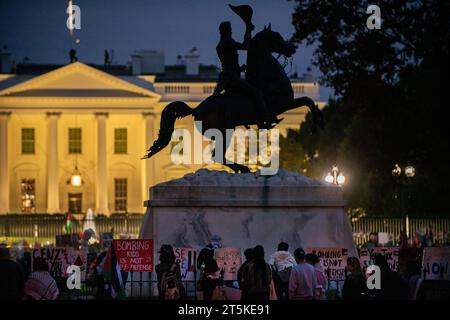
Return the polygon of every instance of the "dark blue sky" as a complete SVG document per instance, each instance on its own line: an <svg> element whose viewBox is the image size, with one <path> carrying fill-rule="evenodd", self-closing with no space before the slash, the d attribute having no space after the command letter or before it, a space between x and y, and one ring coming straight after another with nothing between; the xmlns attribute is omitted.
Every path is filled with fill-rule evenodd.
<svg viewBox="0 0 450 320"><path fill-rule="evenodd" d="M178 54L184 54L194 46L198 48L201 56L201 62L207 64L217 64L215 46L218 40L218 26L222 20L230 20L234 27L234 38L241 40L244 30L243 22L228 8L227 4L250 4L254 10L254 23L257 31L270 22L273 30L280 32L286 38L290 38L294 30L291 21L295 2L284 0L248 0L244 2L212 0L73 0L81 9L81 30L75 30L73 37L70 36L66 24L67 16L66 12L67 0L0 0L0 46L7 45L16 60L20 62L26 55L33 63L68 63L68 50L72 47L76 48L80 61L90 63L103 63L103 49L114 49L114 63L127 63L133 50L144 49L161 49L165 51L167 65L174 63ZM303 72L310 64L312 49L301 46L294 57L294 62L299 72ZM313 70L314 75L318 75L318 70ZM79 44L74 43L76 39L80 40Z"/></svg>

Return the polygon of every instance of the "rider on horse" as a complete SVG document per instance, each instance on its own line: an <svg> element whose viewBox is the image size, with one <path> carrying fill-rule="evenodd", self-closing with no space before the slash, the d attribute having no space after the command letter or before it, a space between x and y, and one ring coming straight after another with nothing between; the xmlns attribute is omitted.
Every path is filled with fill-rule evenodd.
<svg viewBox="0 0 450 320"><path fill-rule="evenodd" d="M240 77L241 72L245 70L245 66L240 66L239 63L237 50L248 50L251 37L251 33L254 28L253 24L250 22L252 14L250 6L237 6L239 7L230 6L237 14L241 16L246 24L246 30L243 43L236 42L232 37L232 32L231 23L227 21L221 23L219 29L221 37L216 49L219 58L222 66L222 71L219 77L217 85L213 95L217 96L223 91L233 90L242 91L251 96L258 111L257 113L261 115L258 126L259 128L270 129L280 121L275 116L270 114L262 93L259 89Z"/></svg>

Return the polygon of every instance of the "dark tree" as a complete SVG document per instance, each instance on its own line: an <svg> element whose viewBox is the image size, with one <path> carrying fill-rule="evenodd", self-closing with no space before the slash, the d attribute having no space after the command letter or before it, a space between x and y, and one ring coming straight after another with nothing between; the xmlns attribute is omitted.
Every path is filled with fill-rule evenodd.
<svg viewBox="0 0 450 320"><path fill-rule="evenodd" d="M295 27L294 41L316 46L313 62L322 72L321 83L333 87L339 99L324 109L326 129L315 137L308 134L309 117L303 127L298 138L310 159L317 151L320 157L312 160L308 173L319 179L332 163L337 163L347 174L349 183L344 188L350 207L361 207L371 214L399 214L398 200L394 196L398 187L391 174L394 163L404 166L410 163L416 167L417 175L411 182L409 208L410 214L434 213L439 214L446 212L446 200L450 195L449 145L448 138L450 132L445 115L449 104L446 93L449 73L450 23L450 3L446 1L379 1L375 3L367 1L303 1L299 0L292 20ZM381 29L368 30L366 9L371 4L377 4L381 10Z"/></svg>

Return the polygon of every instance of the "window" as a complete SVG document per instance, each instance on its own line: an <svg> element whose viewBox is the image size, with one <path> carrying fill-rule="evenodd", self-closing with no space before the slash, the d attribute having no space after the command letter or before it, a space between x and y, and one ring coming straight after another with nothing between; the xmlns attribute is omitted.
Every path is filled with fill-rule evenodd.
<svg viewBox="0 0 450 320"><path fill-rule="evenodd" d="M81 154L82 148L82 133L81 128L69 128L69 145L68 143L69 149L69 154Z"/></svg>
<svg viewBox="0 0 450 320"><path fill-rule="evenodd" d="M115 131L114 138L115 136L114 151L117 154L126 154L127 152L127 129L125 128L116 128Z"/></svg>
<svg viewBox="0 0 450 320"><path fill-rule="evenodd" d="M212 94L214 91L216 87L215 85L210 85L206 86L203 86L203 93L206 94Z"/></svg>
<svg viewBox="0 0 450 320"><path fill-rule="evenodd" d="M33 128L22 128L22 154L34 154L35 152L35 129Z"/></svg>
<svg viewBox="0 0 450 320"><path fill-rule="evenodd" d="M68 193L68 211L71 213L81 213L82 211L82 193Z"/></svg>
<svg viewBox="0 0 450 320"><path fill-rule="evenodd" d="M21 198L22 204L21 208L22 212L27 213L34 213L35 211L35 179L28 179L26 178L21 180Z"/></svg>
<svg viewBox="0 0 450 320"><path fill-rule="evenodd" d="M189 86L181 85L166 85L164 88L166 94L189 94L190 92L190 88Z"/></svg>
<svg viewBox="0 0 450 320"><path fill-rule="evenodd" d="M294 94L303 94L304 92L304 86L302 85L294 85L292 86L293 88Z"/></svg>
<svg viewBox="0 0 450 320"><path fill-rule="evenodd" d="M127 209L127 179L125 178L116 178L114 183L115 191L115 211L126 211Z"/></svg>

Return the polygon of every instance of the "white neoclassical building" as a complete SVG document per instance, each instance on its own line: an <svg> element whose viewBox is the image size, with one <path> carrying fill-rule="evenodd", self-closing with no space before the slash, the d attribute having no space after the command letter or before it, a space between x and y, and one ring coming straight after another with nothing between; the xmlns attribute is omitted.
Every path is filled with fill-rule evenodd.
<svg viewBox="0 0 450 320"><path fill-rule="evenodd" d="M109 214L117 212L144 212L143 201L148 198L148 187L198 169L202 165L176 165L171 160L168 147L150 160L141 160L147 147L151 145L158 134L160 115L165 106L171 101L182 100L195 107L214 90L218 70L215 66L201 66L195 58L173 66L157 66L159 72L149 73L154 66L147 67L141 57L146 54L138 51L133 57L131 70L108 67L94 67L78 62L59 67L31 65L22 67L17 73L0 73L0 213L59 213L67 212L80 213L92 208L96 214ZM296 96L308 95L320 105L319 84L301 79L292 79ZM298 128L308 110L302 108L288 112L280 126L282 135L288 127ZM193 126L192 116L177 121L176 126L192 130ZM80 176L81 182L80 186L75 180Z"/></svg>

